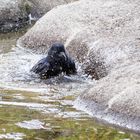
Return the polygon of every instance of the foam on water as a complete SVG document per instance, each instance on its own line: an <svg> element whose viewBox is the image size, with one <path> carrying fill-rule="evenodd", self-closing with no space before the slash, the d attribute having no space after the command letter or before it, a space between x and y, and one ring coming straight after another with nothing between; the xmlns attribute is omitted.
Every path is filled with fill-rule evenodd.
<svg viewBox="0 0 140 140"><path fill-rule="evenodd" d="M32 51L31 50L19 47L14 47L11 52L9 52L5 54L1 54L0 57L0 86L3 87L21 90L25 90L38 92L42 91L47 92L47 88L49 88L49 85L53 83L54 84L66 82L71 82L76 81L79 83L84 81L85 84L85 82L81 77L81 80L79 76L74 76L70 77L66 76L62 76L55 78L50 79L45 81L41 80L37 77L37 75L31 73L30 70L35 63L43 57L45 56L43 55L32 53Z"/></svg>

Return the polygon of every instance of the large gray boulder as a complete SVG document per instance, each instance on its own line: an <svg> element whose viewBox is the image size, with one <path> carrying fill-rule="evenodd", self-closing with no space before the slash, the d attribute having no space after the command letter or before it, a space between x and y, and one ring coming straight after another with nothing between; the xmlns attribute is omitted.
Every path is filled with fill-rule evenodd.
<svg viewBox="0 0 140 140"><path fill-rule="evenodd" d="M133 131L134 132L140 134L140 62L131 62L120 66L120 67L111 71L106 77L101 79L93 85L93 87L89 90L84 91L78 98L75 102L75 107L77 108L85 111L96 118L103 121L104 122L108 122L120 128Z"/></svg>
<svg viewBox="0 0 140 140"><path fill-rule="evenodd" d="M107 75L110 71L116 64L121 63L132 58L132 60L135 54L137 57L137 52L139 41L139 11L138 13L140 7L137 1L132 2L128 1L120 1L122 0L114 1L107 1L101 0L97 1L89 0L81 0L73 3L55 8L49 12L38 21L33 28L26 33L18 42L22 46L26 46L34 49L39 51L46 52L47 48L53 43L58 41L64 43L72 55L80 62L85 62L83 66L84 70L89 74L92 74L95 79L99 79ZM133 56L131 51L134 51ZM133 43L133 47L131 47Z"/></svg>
<svg viewBox="0 0 140 140"><path fill-rule="evenodd" d="M66 5L60 6L50 11L37 22L34 27L29 30L25 35L18 40L18 45L34 49L36 51L45 53L48 47L55 42L63 42L69 51L76 60L82 63L82 67L87 74L91 74L94 78L100 80L89 90L88 90L78 98L75 105L91 114L95 117L120 126L124 128L133 130L140 133L140 101L139 103L140 95L139 91L140 83L139 81L140 77L139 65L140 61L140 18L140 1L138 0L133 1L129 0L83 0Z"/></svg>
<svg viewBox="0 0 140 140"><path fill-rule="evenodd" d="M78 0L29 0L25 2L27 3L25 4L29 5L30 9L30 12L32 16L38 18L40 17L49 11L53 8L59 5L67 4Z"/></svg>

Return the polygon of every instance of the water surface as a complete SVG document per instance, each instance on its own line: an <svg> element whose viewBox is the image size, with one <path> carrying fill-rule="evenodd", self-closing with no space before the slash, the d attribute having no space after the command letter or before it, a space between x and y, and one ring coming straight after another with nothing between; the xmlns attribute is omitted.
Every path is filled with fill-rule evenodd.
<svg viewBox="0 0 140 140"><path fill-rule="evenodd" d="M94 81L92 81L83 76L79 73L78 75L69 77L61 75L61 76L52 79L46 80L41 80L35 75L30 72L31 67L41 58L45 56L37 54L26 48L17 47L15 46L17 38L23 33L9 33L11 34L0 35L0 139L13 139L17 140L21 139L52 140L136 140L140 139L140 138L128 133L127 133L102 125L94 120L87 114L81 111L76 110L73 106L73 102L78 95L82 93L87 89L94 85Z"/></svg>

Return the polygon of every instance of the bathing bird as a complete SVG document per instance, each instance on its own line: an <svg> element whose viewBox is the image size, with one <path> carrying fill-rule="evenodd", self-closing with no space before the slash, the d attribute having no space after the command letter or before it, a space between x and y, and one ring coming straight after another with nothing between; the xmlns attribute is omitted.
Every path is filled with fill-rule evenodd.
<svg viewBox="0 0 140 140"><path fill-rule="evenodd" d="M63 44L59 43L54 43L56 44L53 44L50 48L48 52L47 57L46 57L42 59L36 64L32 67L31 72L33 72L39 75L41 79L45 79L50 78L56 76L57 76L62 73L63 73L67 74L65 75L76 74L76 69L74 60L68 55Z"/></svg>

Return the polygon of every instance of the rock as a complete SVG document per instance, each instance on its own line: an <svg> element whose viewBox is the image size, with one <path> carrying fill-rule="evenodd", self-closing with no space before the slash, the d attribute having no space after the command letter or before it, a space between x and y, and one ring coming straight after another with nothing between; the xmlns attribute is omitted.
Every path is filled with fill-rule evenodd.
<svg viewBox="0 0 140 140"><path fill-rule="evenodd" d="M61 5L69 3L76 1L77 0L40 0L42 1L38 0L29 0L26 2L29 6L30 4L31 9L30 7L30 13L31 13L33 17L37 17L37 18L42 16L53 8L59 5Z"/></svg>
<svg viewBox="0 0 140 140"><path fill-rule="evenodd" d="M93 116L105 122L108 122L120 128L133 131L134 132L140 134L140 101L140 70L140 62L131 62L127 63L123 64L125 65L120 65L120 67L111 71L105 78L103 78L96 83L91 89L86 91L78 97L78 98L75 102L75 107L79 109L83 110L87 112Z"/></svg>
<svg viewBox="0 0 140 140"><path fill-rule="evenodd" d="M139 73L140 53L140 17L140 1L138 0L133 1L129 0L82 0L67 5L59 6L51 10L36 23L34 27L29 30L25 35L18 40L18 45L34 49L36 51L45 53L48 47L55 42L60 42L64 44L75 59L81 63L83 69L88 74L92 74L93 78L98 79L95 85L89 90L85 92L77 99L76 106L89 113L97 118L130 130L140 133L140 114L139 91L140 83L139 81L140 77Z"/></svg>
<svg viewBox="0 0 140 140"><path fill-rule="evenodd" d="M28 16L25 6L24 8L24 4L23 0L1 0L0 3L0 32L7 32L12 30L16 30L21 27L25 25L25 23L26 25L28 20Z"/></svg>
<svg viewBox="0 0 140 140"><path fill-rule="evenodd" d="M75 46L77 45L78 47L80 44L78 44L81 40L80 41L81 37L85 38L86 34L81 36L81 34L79 34L79 40L77 39L72 45L71 41L76 38L78 38L78 33L82 31L82 19L84 23L84 18L81 13L82 13L84 9L88 8L86 3L86 6L81 3L80 1L69 4L60 6L59 6L55 8L50 11L39 20L23 37L18 40L19 45L26 47L32 48L43 52L47 50L48 46L56 42L61 42L66 44L67 47L71 42L72 49L79 48ZM81 43L81 48L84 44L84 41L83 44ZM83 46L83 49L86 48L86 44L84 48ZM83 26L84 28L84 24L83 22ZM80 56L79 56L80 58L82 57Z"/></svg>
<svg viewBox="0 0 140 140"><path fill-rule="evenodd" d="M134 48L133 50L137 51L137 44L139 44L139 11L138 13L139 5L136 0L135 2L120 1L122 0L114 1L104 1L102 0L98 1L86 0L88 1L83 0L55 8L49 12L38 21L33 28L26 33L23 37L19 39L18 43L22 46L32 48L39 51L46 52L47 48L52 44L56 42L60 42L65 44L69 51L79 62L84 62L89 64L87 66L83 64L83 67L88 74L92 74L95 79L99 79L107 75L112 68L116 66L116 63L124 62L128 58L132 57L131 51L131 44L133 44ZM112 57L112 59L109 58Z"/></svg>
<svg viewBox="0 0 140 140"><path fill-rule="evenodd" d="M32 18L31 20L36 20L42 16L47 12L54 7L58 5L65 4L73 1L75 0L57 0L59 1L53 0L41 0L43 1L37 0L1 0L0 3L0 32L8 32L14 30L16 30L30 23L29 21L29 17L30 13L32 17L30 17L31 18Z"/></svg>

